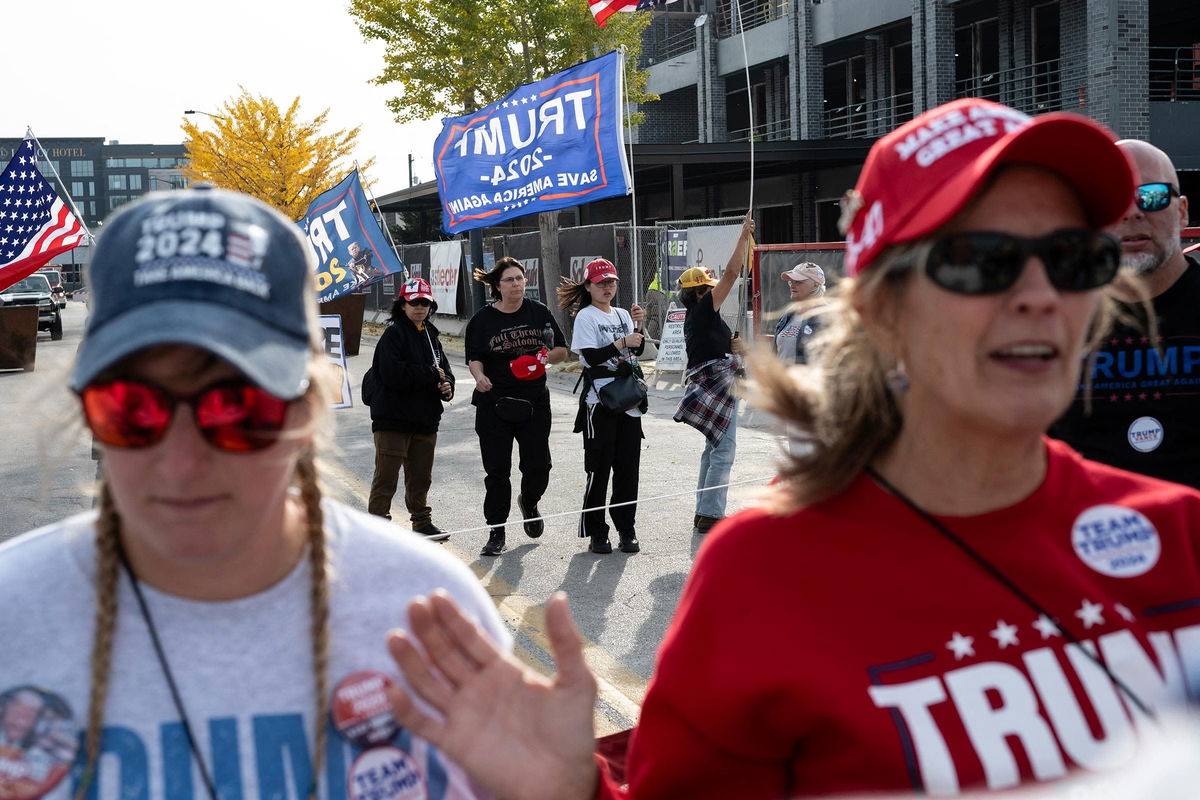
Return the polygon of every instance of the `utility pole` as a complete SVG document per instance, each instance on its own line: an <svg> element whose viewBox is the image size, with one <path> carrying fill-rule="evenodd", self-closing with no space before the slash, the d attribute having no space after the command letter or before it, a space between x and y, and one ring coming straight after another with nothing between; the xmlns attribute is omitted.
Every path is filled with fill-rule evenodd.
<svg viewBox="0 0 1200 800"><path fill-rule="evenodd" d="M414 157L412 153L408 153L408 173L409 185L410 187L414 185L413 164Z"/></svg>

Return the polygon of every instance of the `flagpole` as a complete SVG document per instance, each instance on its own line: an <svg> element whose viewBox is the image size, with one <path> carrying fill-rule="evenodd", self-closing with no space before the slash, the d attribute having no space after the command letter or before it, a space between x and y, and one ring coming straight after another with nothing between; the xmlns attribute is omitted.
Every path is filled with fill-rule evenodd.
<svg viewBox="0 0 1200 800"><path fill-rule="evenodd" d="M392 235L377 201L369 185L364 185L362 181L361 178L361 173L358 162L355 160L353 163L356 171L359 171L360 185L363 185L370 197L375 211L379 216L379 221L398 261L405 266L405 270L407 273L407 266L399 254Z"/></svg>
<svg viewBox="0 0 1200 800"><path fill-rule="evenodd" d="M43 161L49 165L56 180L71 209L92 244L96 239L91 233L87 226L83 216L79 212L70 194L67 190L56 168L41 144L39 139L34 134L30 126L27 126L26 136L32 138L37 145L38 150L41 154Z"/></svg>
<svg viewBox="0 0 1200 800"><path fill-rule="evenodd" d="M636 182L633 172L633 158L632 139L629 139L628 146L629 185L632 205L631 214L632 262L633 286L633 304L637 305L640 294L640 281L638 228L636 218ZM624 92L621 105L623 110L629 99L626 68L625 70L627 51L623 44L620 49L622 55L620 67ZM621 122L621 135L625 135L624 117Z"/></svg>
<svg viewBox="0 0 1200 800"><path fill-rule="evenodd" d="M730 0L735 9L743 56L747 93L747 102L749 118L749 155L750 159L749 192L747 214L753 214L753 207L755 175L755 137L754 104L750 75L748 54L745 39L744 21L740 8L740 0ZM747 276L742 276L739 285L738 299L739 305L737 321L735 330L740 333L744 325L744 320L746 313L746 286Z"/></svg>

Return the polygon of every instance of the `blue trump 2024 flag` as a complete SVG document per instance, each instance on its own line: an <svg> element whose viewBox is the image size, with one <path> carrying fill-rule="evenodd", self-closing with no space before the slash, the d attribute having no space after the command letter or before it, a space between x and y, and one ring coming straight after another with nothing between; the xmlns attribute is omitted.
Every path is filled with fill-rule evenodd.
<svg viewBox="0 0 1200 800"><path fill-rule="evenodd" d="M498 101L471 114L444 119L442 131L435 142L434 155L445 232L454 234L529 214L574 206L607 197L628 194L630 181L623 145L622 54L618 50L517 89Z"/></svg>
<svg viewBox="0 0 1200 800"><path fill-rule="evenodd" d="M403 273L407 270L394 253L373 214L364 192L356 169L335 186L319 195L308 207L305 217L298 223L317 255L318 263L316 278L319 302L326 302L367 285L389 274Z"/></svg>

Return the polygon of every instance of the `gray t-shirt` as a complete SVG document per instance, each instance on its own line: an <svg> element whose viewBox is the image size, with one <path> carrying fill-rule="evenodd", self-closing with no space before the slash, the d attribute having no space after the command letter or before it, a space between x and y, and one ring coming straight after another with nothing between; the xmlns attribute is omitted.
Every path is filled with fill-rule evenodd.
<svg viewBox="0 0 1200 800"><path fill-rule="evenodd" d="M284 579L259 594L231 601L199 602L142 587L201 752L222 798L303 798L311 773L315 705L310 633L308 561L304 558ZM379 671L406 686L386 648L385 637L391 628L408 629L406 606L410 599L443 587L508 651L513 640L472 572L441 548L395 526L332 501L324 503L330 570L330 691L348 674L362 670ZM0 636L5 652L0 661L0 694L31 685L48 698L64 701L79 731L86 727L94 610L94 513L84 513L0 545ZM207 794L184 737L182 725L127 578L121 574L117 624L98 778L101 798L204 798ZM319 797L337 800L371 793L371 782L397 777L387 766L403 765L412 795L391 785L393 796L466 799L491 797L427 742L402 729L383 747L364 752L344 740L330 724L324 774L318 783ZM77 774L60 781L48 797L63 800L72 796Z"/></svg>

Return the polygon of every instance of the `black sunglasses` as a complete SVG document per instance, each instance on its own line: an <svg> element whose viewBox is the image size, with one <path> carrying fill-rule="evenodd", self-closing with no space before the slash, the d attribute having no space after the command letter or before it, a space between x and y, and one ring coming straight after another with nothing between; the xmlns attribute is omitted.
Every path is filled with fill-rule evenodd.
<svg viewBox="0 0 1200 800"><path fill-rule="evenodd" d="M1163 182L1140 184L1135 190L1135 203L1138 209L1150 212L1164 210L1169 206L1173 197L1181 196L1179 190L1171 184Z"/></svg>
<svg viewBox="0 0 1200 800"><path fill-rule="evenodd" d="M1060 291L1084 291L1098 288L1112 281L1119 267L1121 254L1119 242L1110 235L1090 229L1062 229L1041 237L1027 238L996 232L967 232L949 235L933 242L925 255L924 268L930 279L941 288L958 294L981 295L1004 292L1016 283L1030 257L1037 255L1043 264L1051 284Z"/></svg>
<svg viewBox="0 0 1200 800"><path fill-rule="evenodd" d="M432 304L430 300L422 298L411 300L407 302L410 304L419 307L428 307Z"/></svg>

